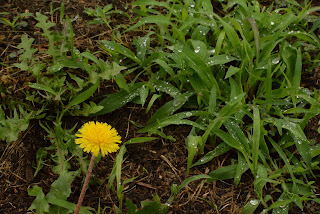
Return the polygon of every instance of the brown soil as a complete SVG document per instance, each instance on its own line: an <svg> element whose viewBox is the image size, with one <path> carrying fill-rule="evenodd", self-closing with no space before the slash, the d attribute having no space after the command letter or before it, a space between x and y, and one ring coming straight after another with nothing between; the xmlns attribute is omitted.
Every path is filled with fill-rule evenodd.
<svg viewBox="0 0 320 214"><path fill-rule="evenodd" d="M152 200L154 194L158 195L163 203L167 200L171 193L171 184L180 184L191 175L204 174L224 166L227 159L231 154L217 158L205 165L191 169L189 175L186 174L187 151L185 145L185 139L191 128L187 126L171 126L165 129L165 133L172 136L177 140L173 142L161 139L142 144L128 145L122 168L122 180L138 177L125 187L124 196L129 198L138 206L142 200ZM36 154L39 148L50 146L50 142L46 137L46 133L39 125L39 121L33 120L27 130L14 143L8 144L0 141L0 213L8 214L23 213L31 213L28 209L35 198L28 195L27 189L34 185L41 186L45 194L49 192L51 184L57 179L57 175L52 172L52 167L49 162L42 168L37 176L33 178L34 168L36 164ZM239 186L235 187L232 180L207 183L201 180L193 182L180 191L170 208L168 213L241 213L241 209L247 201L254 197L253 182L251 175L245 174ZM90 49L96 49L95 39L108 39L113 34L103 26L86 26L86 22L92 19L83 12L88 7L94 8L98 5L103 6L112 3L122 10L127 10L127 4L132 1L120 0L96 0L88 2L83 0L71 0L65 1L66 9L66 14L73 18L79 14L74 27L75 33L75 46L81 50ZM147 114L143 108L130 104L109 114L95 118L73 117L66 117L63 122L69 129L78 122L78 127L89 120L105 121L117 129L124 142L134 137L145 136L137 133L139 129L130 122L131 121L144 126L154 111L161 105L161 101L154 105L152 110ZM98 181L87 190L83 205L98 209L99 200L102 208L109 206L105 213L115 213L114 205L119 205L115 191L108 190L106 179L111 171L115 156L113 154L104 158L94 167L92 180ZM4 63L10 64L17 59L8 57L10 52L17 51L16 46L20 43L21 35L26 34L36 37L35 21L27 17L28 27L15 30L0 24L0 57ZM15 14L25 12L33 13L38 12L44 13L50 10L49 1L31 0L16 0L8 1L2 0L0 4L0 12L5 11L10 13L9 18L13 18ZM20 89L24 87L28 79L21 74L6 76L10 84L16 85L7 92L15 96L23 96ZM81 190L84 175L76 178L72 185L72 195L67 199L71 202L76 203ZM309 122L305 132L309 137L319 142L318 125L319 118L315 118ZM319 70L316 70L314 74L306 74L304 79L308 84L313 83L313 87L317 87ZM110 25L128 22L125 18L114 16ZM9 73L6 67L0 64L0 78ZM54 22L59 16L57 11L50 17ZM54 9L60 6L60 1L52 1ZM291 213L301 213L300 209L296 209ZM115 90L105 87L100 91ZM41 49L41 41L36 40L37 44ZM223 12L217 4L218 12ZM309 209L305 209L305 213L311 213ZM130 34L127 38L129 43Z"/></svg>

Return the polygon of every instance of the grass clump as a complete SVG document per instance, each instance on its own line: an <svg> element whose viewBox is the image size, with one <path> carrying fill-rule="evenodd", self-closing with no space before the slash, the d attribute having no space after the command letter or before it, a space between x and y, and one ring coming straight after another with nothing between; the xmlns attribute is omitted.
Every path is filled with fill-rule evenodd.
<svg viewBox="0 0 320 214"><path fill-rule="evenodd" d="M315 192L320 150L319 145L307 137L303 131L310 119L318 115L320 108L319 91L301 87L301 77L304 72L310 72L318 66L320 41L318 34L320 22L311 14L320 8L312 8L307 0L301 5L293 0L278 8L271 4L268 8L255 1L221 1L224 16L216 14L211 1L185 1L171 0L165 1L139 0L132 3L132 9L136 16L113 9L112 5L84 11L95 19L87 24L104 24L109 30L116 29L109 40L97 40L101 53L109 55L109 60L104 60L88 50L82 52L74 47L74 34L71 20L63 15L65 6L61 5L60 22L64 25L63 32L53 32L54 23L38 12L34 17L49 47L40 53L33 45L34 39L25 34L21 38L19 62L12 65L29 73L33 79L28 86L33 90L25 91L26 99L35 104L33 113L28 113L20 107L20 115L27 115L23 118L18 116L14 104L10 110L14 112L14 118L6 118L3 110L9 107L5 103L0 110L0 126L12 127L9 124L23 124L9 136L0 136L9 142L16 140L19 132L25 130L31 118L42 118L40 125L47 133L52 145L38 150L36 175L42 167L48 152L52 152L53 170L59 177L51 186L50 191L46 196L38 185L29 189L29 194L36 197L30 208L41 213L74 210L75 205L67 201L71 191L71 184L75 177L85 173L88 162L74 142L74 127L69 130L61 126L64 115L81 116L94 116L107 114L131 102L142 105L148 112L156 101L169 96L169 100L156 111L139 133L153 134L172 141L173 137L166 134L165 127L172 125L187 125L192 127L185 143L188 152L187 173L193 168L209 163L215 158L228 153L236 154L228 164L209 173L189 177L178 186L172 185L171 194L164 205L157 195L152 202L142 202L140 211L130 199L126 199L127 213L166 213L179 191L191 182L200 179L210 182L217 180L233 179L235 186L239 185L244 174L252 177L255 196L247 199L242 209L243 213L254 213L258 208L263 212L288 213L294 205L302 210L311 202L320 203ZM108 181L108 187L116 190L119 203L115 208L117 213L123 212L124 187L136 177L121 181L122 164L128 145L150 141L154 137L137 137L126 142L121 146ZM86 102L98 89L100 82L113 79L120 90L105 97L100 103ZM131 24L111 27L109 20L112 13L128 17ZM124 43L120 36L128 34L135 35L131 47ZM75 157L79 170L72 171L69 162ZM82 212L90 213L91 208L83 208ZM58 109L53 115L46 109ZM267 190L272 185L274 190Z"/></svg>

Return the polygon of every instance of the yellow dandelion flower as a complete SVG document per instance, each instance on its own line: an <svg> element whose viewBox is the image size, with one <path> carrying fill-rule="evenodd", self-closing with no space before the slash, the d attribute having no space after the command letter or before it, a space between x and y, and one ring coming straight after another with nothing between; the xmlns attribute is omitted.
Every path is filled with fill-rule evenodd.
<svg viewBox="0 0 320 214"><path fill-rule="evenodd" d="M121 138L116 130L106 123L96 122L91 121L84 124L79 130L80 134L75 135L80 138L75 139L75 143L86 152L91 152L96 158L100 151L103 157L109 153L115 152L119 149L119 145L121 142Z"/></svg>

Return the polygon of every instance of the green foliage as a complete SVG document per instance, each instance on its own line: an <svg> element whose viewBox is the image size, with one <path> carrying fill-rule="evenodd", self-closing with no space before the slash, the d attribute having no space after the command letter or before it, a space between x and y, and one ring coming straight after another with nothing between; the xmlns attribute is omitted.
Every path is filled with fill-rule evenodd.
<svg viewBox="0 0 320 214"><path fill-rule="evenodd" d="M244 209L247 213L253 213L260 203L268 211L277 212L280 206L285 206L294 203L302 209L305 201L317 199L315 194L311 194L313 187L307 183L315 178L312 170L318 169L317 164L318 156L312 156L313 142L306 138L303 130L308 120L318 114L320 105L318 92L300 88L303 60L303 56L308 56L308 46L319 47L320 41L309 27L318 25L312 22L308 14L320 8L309 8L310 4L299 5L294 1L287 2L286 8L282 9L265 8L256 1L230 1L223 5L226 15L221 17L214 13L211 1L170 1L164 2L139 0L133 3L134 11L141 17L125 31L147 31L147 35L138 38L132 43L135 47L129 49L122 44L111 41L101 41L101 47L117 61L127 62L131 68L130 72L138 71L150 77L148 83L131 83L134 90L123 90L107 97L100 103L106 110L111 103L119 103L107 111L101 111L96 114L108 113L139 96L143 106L147 96L153 95L148 105L149 110L155 99L161 98L163 92L171 96L172 100L163 105L150 119L145 127L140 130L141 133L158 134L162 137L166 137L163 128L169 125L187 124L193 127L186 141L186 145L188 152L187 171L192 167L207 163L214 158L233 149L238 152L238 159L233 164L211 172L211 180L233 178L236 185L240 183L242 174L249 170L255 178L254 186L258 198L248 203ZM263 189L268 182L279 186L279 191L284 193L273 206L267 205L270 198L263 195ZM297 185L306 185L310 194L306 195L296 191ZM204 154L206 144L210 144L215 149ZM124 95L122 100L116 101L115 96ZM297 154L293 155L291 150L296 148ZM166 13L159 13L158 6ZM294 200L288 195L294 195ZM193 164L194 159L199 159Z"/></svg>
<svg viewBox="0 0 320 214"><path fill-rule="evenodd" d="M1 107L0 105L0 140L4 140L8 143L10 143L17 140L20 132L24 131L28 128L29 124L29 120L33 117L35 113L31 112L29 113L22 108L22 106L19 106L19 114L16 108L13 111L13 117L7 117L6 118L5 113Z"/></svg>
<svg viewBox="0 0 320 214"><path fill-rule="evenodd" d="M38 117L44 111L47 115L39 125L47 132L51 145L37 151L35 177L50 157L52 169L60 177L52 183L49 193L45 195L40 187L34 186L28 190L29 195L36 197L29 209L39 213L70 213L76 206L67 201L71 193L71 185L76 176L86 172L87 160L74 144L74 127L69 130L62 126L62 119L67 114L75 116L93 116L107 114L132 101L146 107L147 113L156 101L169 96L170 100L156 111L139 133L157 134L164 138L174 141L174 137L165 135L165 127L172 125L188 125L193 126L186 140L186 148L188 152L187 173L194 167L208 163L215 158L233 150L238 154L231 164L214 170L207 175L190 176L178 186L173 184L171 195L164 205L156 195L153 201L141 201L141 210L127 198L126 203L128 213L166 213L179 191L191 182L200 179L207 179L208 183L216 180L233 179L236 186L240 183L242 175L247 172L253 176L256 198L247 201L242 213L254 213L258 206L263 206L263 212L288 213L293 203L302 210L307 201L319 202L312 185L318 177L313 171L319 170L320 145L307 138L303 131L308 121L320 112L319 92L300 87L302 74L317 67L320 59L319 51L320 41L316 33L320 25L319 18L309 15L320 8L311 8L307 0L301 5L294 0L277 2L284 5L277 9L264 7L257 1L220 1L225 14L222 18L213 11L213 6L210 0L167 1L139 0L131 4L136 15L133 19L129 14L114 9L112 5L85 10L86 14L95 18L87 24L103 24L114 32L110 40L98 41L100 49L109 56L112 62L99 58L88 50L83 52L74 47L74 36L72 22L64 13L64 5L56 9L51 8L50 15L59 8L62 33L53 30L57 23L50 22L46 16L37 12L34 18L41 35L48 43L48 48L39 52L34 46L34 39L25 34L21 38L21 43L17 46L20 51L18 62L12 65L30 74L33 79L26 94L26 99L41 110L26 110L15 102L12 108L7 108L7 103L0 105L0 139L9 142L17 140L20 132L26 130L30 119ZM152 141L154 137L139 137L130 140L123 144L115 160L108 182L108 188L113 189L115 181L119 207L115 206L116 213L122 213L125 186L134 179L121 180L121 169L127 145ZM103 80L115 80L120 90L113 94L107 94L101 102L88 101L94 94ZM119 14L129 18L129 24L110 27L112 14ZM14 29L18 28L20 18L29 14L21 14L12 21L1 17L0 22ZM120 39L123 33L139 32L130 47ZM281 196L277 198L265 194L264 189L270 183ZM80 170L70 171L70 159L76 159ZM133 73L135 77L129 84L126 77ZM90 208L81 208L81 213L90 213ZM4 113L14 112L9 116ZM125 31L118 30L125 27Z"/></svg>
<svg viewBox="0 0 320 214"><path fill-rule="evenodd" d="M0 23L1 23L8 26L13 30L20 29L21 27L25 27L29 24L25 21L19 21L21 18L26 17L31 17L34 15L30 13L20 13L22 14L18 14L11 22L10 19L4 18L5 17L0 17ZM0 15L7 15L10 13L4 12L0 12Z"/></svg>

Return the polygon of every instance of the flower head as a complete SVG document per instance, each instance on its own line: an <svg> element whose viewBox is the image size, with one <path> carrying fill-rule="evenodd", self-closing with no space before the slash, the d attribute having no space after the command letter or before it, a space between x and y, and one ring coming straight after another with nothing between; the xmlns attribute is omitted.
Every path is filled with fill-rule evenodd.
<svg viewBox="0 0 320 214"><path fill-rule="evenodd" d="M96 122L91 121L84 124L79 130L80 134L75 135L80 138L75 139L75 143L78 144L80 148L84 149L85 152L92 152L93 155L97 157L100 151L103 157L109 153L116 152L119 148L119 143L121 143L121 138L116 130L106 123Z"/></svg>

